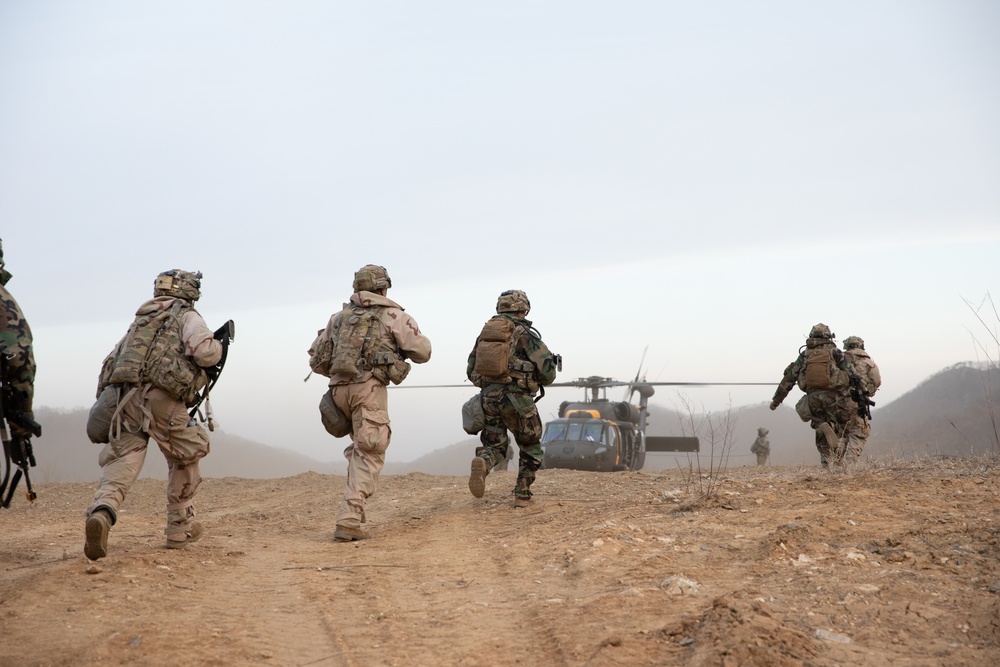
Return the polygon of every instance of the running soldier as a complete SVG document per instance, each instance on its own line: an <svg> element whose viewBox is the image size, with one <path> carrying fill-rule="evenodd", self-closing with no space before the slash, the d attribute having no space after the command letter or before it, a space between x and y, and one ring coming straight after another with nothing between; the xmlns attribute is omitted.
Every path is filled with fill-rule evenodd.
<svg viewBox="0 0 1000 667"><path fill-rule="evenodd" d="M812 327L805 345L801 348L797 359L787 366L769 408L775 410L796 384L805 394L796 405L796 411L803 421L808 421L815 432L815 442L823 468L828 467L830 463L841 464L843 459L843 441L847 425L856 409L856 404L849 397L849 365L844 354L835 344L835 336L825 324L820 323Z"/></svg>
<svg viewBox="0 0 1000 667"><path fill-rule="evenodd" d="M843 341L844 353L852 367L852 371L860 380L859 390L865 399L871 399L882 383L879 369L865 349L864 340L856 336L849 336ZM847 429L846 462L851 463L857 461L863 452L870 433L870 427L867 417L867 411L858 408L853 414L848 424Z"/></svg>
<svg viewBox="0 0 1000 667"><path fill-rule="evenodd" d="M104 361L98 385L98 402L91 414L92 420L98 406L109 406L112 414L104 417L111 425L104 437L91 435L91 439L107 443L98 457L102 471L99 486L87 511L85 554L91 561L106 557L109 529L116 524L120 507L143 465L150 436L154 439L168 462L165 546L177 549L199 540L205 529L195 518L193 499L201 482L199 461L210 452L209 433L188 414L188 408L198 400L198 393L208 384L210 376L217 377L228 326L213 333L192 304L200 298L201 274L174 269L159 274L154 281L154 298L139 306L133 324Z"/></svg>
<svg viewBox="0 0 1000 667"><path fill-rule="evenodd" d="M514 490L514 507L529 507L533 501L530 488L542 463L543 453L540 443L542 424L533 397L542 386L550 385L554 381L559 363L558 356L551 353L526 317L530 309L530 303L525 293L519 290L507 290L500 295L496 307L497 314L486 323L468 359L467 376L473 384L481 389L480 398L485 418L485 426L480 435L482 445L476 449L476 457L472 460L469 487L474 497L483 498L487 473L507 457L509 448L508 429L513 433L519 449L518 475Z"/></svg>
<svg viewBox="0 0 1000 667"><path fill-rule="evenodd" d="M326 327L319 332L309 351L312 370L330 378L328 390L320 404L321 414L328 431L337 438L350 434L353 442L343 451L348 463L346 489L336 517L334 540L344 542L365 539L369 535L360 528L365 521L366 500L376 492L391 434L388 406L387 385L402 383L411 368L408 360L423 364L431 358L431 341L421 333L415 320L398 304L385 296L392 284L385 267L367 264L354 274L353 293L341 311L332 315Z"/></svg>

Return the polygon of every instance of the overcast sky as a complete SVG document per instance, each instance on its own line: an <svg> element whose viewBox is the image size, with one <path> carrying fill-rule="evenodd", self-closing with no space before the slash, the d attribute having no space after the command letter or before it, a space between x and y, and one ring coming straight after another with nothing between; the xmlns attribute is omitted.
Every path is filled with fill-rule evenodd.
<svg viewBox="0 0 1000 667"><path fill-rule="evenodd" d="M526 289L543 339L566 359L561 381L592 374L631 380L648 345L643 371L650 381L778 382L813 324L825 321L840 339L859 334L883 371L880 407L946 366L975 358L979 325L965 303L1000 290L1000 4L993 2L503 2L36 2L0 3L0 230L13 292L36 332L37 406L90 407L101 361L125 330L162 269L203 270L202 312L212 329L234 317L239 332L213 402L218 422L229 432L331 461L346 444L324 434L316 408L326 380L308 374L306 348L349 295L353 272L366 262L386 265L395 286L388 293L413 315L434 344L433 360L414 369L406 384L462 383L466 357L500 290ZM458 410L472 389L392 389L393 444L388 457L405 461L464 438ZM686 397L710 410L768 401L774 388L685 390ZM553 390L539 405L546 418L577 390ZM652 401L675 406L678 392L660 388Z"/></svg>

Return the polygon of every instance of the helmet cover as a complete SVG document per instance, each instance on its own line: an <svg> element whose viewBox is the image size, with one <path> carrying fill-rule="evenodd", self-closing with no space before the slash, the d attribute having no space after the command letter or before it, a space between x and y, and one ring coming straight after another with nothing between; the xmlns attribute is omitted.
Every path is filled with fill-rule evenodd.
<svg viewBox="0 0 1000 667"><path fill-rule="evenodd" d="M376 292L380 290L390 288L392 284L385 268L378 265L370 264L364 266L355 273L352 285L354 292L359 292L363 291Z"/></svg>
<svg viewBox="0 0 1000 667"><path fill-rule="evenodd" d="M201 271L190 272L177 269L173 269L159 273L154 282L154 297L167 296L195 301L200 298L200 283L202 276Z"/></svg>
<svg viewBox="0 0 1000 667"><path fill-rule="evenodd" d="M530 302L525 292L520 290L506 290L498 298L496 309L497 314L508 312L524 312L526 313L530 311Z"/></svg>

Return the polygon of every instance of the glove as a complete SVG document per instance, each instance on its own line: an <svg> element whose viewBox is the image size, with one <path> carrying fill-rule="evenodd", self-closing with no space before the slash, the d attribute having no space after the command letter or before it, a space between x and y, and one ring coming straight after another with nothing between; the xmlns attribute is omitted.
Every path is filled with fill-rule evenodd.
<svg viewBox="0 0 1000 667"><path fill-rule="evenodd" d="M769 409L772 411L776 410L776 409L780 404L780 402L776 400L772 400L772 401L769 406Z"/></svg>
<svg viewBox="0 0 1000 667"><path fill-rule="evenodd" d="M213 333L213 338L222 342L225 344L229 342L234 336L234 324L232 320L229 320Z"/></svg>

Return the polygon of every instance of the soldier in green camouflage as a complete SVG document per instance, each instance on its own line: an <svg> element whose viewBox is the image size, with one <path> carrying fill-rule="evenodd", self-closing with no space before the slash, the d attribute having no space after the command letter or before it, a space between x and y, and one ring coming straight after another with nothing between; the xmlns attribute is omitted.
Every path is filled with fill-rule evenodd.
<svg viewBox="0 0 1000 667"><path fill-rule="evenodd" d="M3 257L2 240L0 240L0 341L7 359L3 384L10 387L13 404L2 406L12 414L20 414L32 420L33 387L36 367L33 352L33 343L31 330L17 302L5 287L12 276L6 269ZM22 425L15 422L10 422L11 438L27 438L32 433Z"/></svg>
<svg viewBox="0 0 1000 667"><path fill-rule="evenodd" d="M514 491L514 507L529 507L532 502L531 486L542 463L543 453L540 443L542 424L533 397L541 387L553 383L557 372L557 356L551 353L526 316L531 308L525 292L518 290L507 290L499 296L496 308L497 315L487 322L468 359L467 375L472 383L481 389L480 397L485 418L485 427L480 435L481 446L476 449L476 457L472 460L469 487L475 498L484 497L485 479L489 471L507 456L510 445L508 430L513 433L519 449L517 479ZM500 367L490 367L489 358L499 359Z"/></svg>
<svg viewBox="0 0 1000 667"><path fill-rule="evenodd" d="M769 408L775 411L794 386L798 385L806 394L795 407L802 421L808 421L815 432L815 442L823 468L828 467L830 463L841 464L843 460L845 439L847 425L856 410L856 405L849 395L849 364L844 354L835 344L835 336L825 324L820 323L812 327L806 345L802 347L796 360L787 366Z"/></svg>

